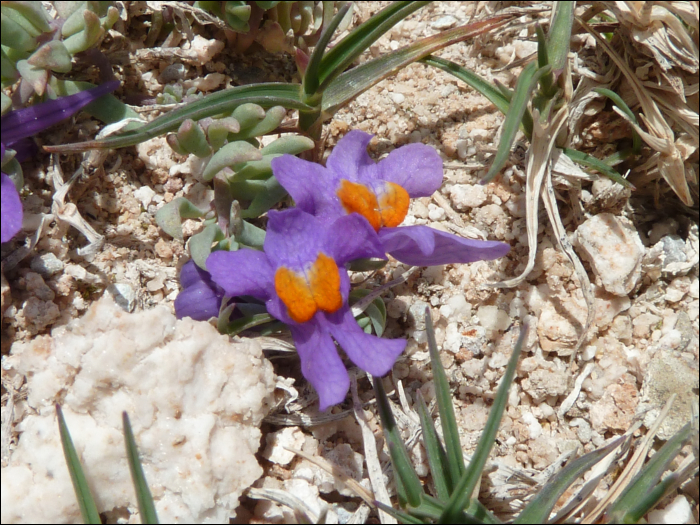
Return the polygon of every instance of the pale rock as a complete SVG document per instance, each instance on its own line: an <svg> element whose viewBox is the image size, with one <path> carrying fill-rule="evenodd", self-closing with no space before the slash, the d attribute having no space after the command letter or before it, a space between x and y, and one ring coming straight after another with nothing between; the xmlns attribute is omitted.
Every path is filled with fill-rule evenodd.
<svg viewBox="0 0 700 525"><path fill-rule="evenodd" d="M661 321L661 317L650 313L643 313L638 316L632 321L633 327L633 333L635 337L642 338L648 337L651 332Z"/></svg>
<svg viewBox="0 0 700 525"><path fill-rule="evenodd" d="M458 320L463 319L468 319L471 314L472 305L466 301L466 298L462 295L455 295L446 300L446 305L452 309L453 314Z"/></svg>
<svg viewBox="0 0 700 525"><path fill-rule="evenodd" d="M3 360L4 368L28 377L28 405L33 412L18 425L22 433L6 467L2 469L2 522L79 522L80 514L62 452L56 424L54 404L60 400L74 442L101 512L109 513L126 508L134 521L140 521L123 443L121 413L128 412L160 521L227 523L234 516L239 497L263 472L255 457L260 444L260 423L269 410L276 379L257 342L241 340L233 343L210 325L188 319L179 320L164 306L136 314L125 314L106 293L84 316L27 343L15 343L11 348L11 356Z"/></svg>
<svg viewBox="0 0 700 525"><path fill-rule="evenodd" d="M266 441L267 445L262 455L271 462L282 465L288 465L296 455L285 448L301 449L304 443L304 435L298 427L287 427L282 430L270 433L266 435Z"/></svg>
<svg viewBox="0 0 700 525"><path fill-rule="evenodd" d="M133 192L134 196L142 205L145 210L148 206L151 202L156 193L153 189L148 186L143 186Z"/></svg>
<svg viewBox="0 0 700 525"><path fill-rule="evenodd" d="M651 511L647 517L648 523L675 525L691 524L695 523L692 508L685 496L679 494L669 505L664 508Z"/></svg>
<svg viewBox="0 0 700 525"><path fill-rule="evenodd" d="M408 320L412 323L415 330L422 331L426 329L425 320L425 313L427 308L430 315L429 303L423 301L416 301L408 307Z"/></svg>
<svg viewBox="0 0 700 525"><path fill-rule="evenodd" d="M663 237L667 236L676 235L679 227L678 222L672 218L667 219L659 222L655 222L648 234L650 244L654 245L660 241Z"/></svg>
<svg viewBox="0 0 700 525"><path fill-rule="evenodd" d="M537 439L542 435L543 429L538 421L533 414L529 412L525 412L521 417L522 421L528 426L529 434L530 439Z"/></svg>
<svg viewBox="0 0 700 525"><path fill-rule="evenodd" d="M579 338L578 329L571 323L572 316L564 316L560 314L555 306L552 302L546 301L543 306L539 317L537 321L537 334L541 348L546 352L555 352L560 356L570 356ZM581 319L574 316L573 319ZM571 303L570 300L565 303Z"/></svg>
<svg viewBox="0 0 700 525"><path fill-rule="evenodd" d="M607 291L615 295L621 296L628 295L636 285L641 276L641 265L644 254L644 247L634 226L629 220L617 217L609 213L600 213L581 224L577 230L575 240L583 255L590 263L595 273L599 278Z"/></svg>
<svg viewBox="0 0 700 525"><path fill-rule="evenodd" d="M590 420L593 429L602 433L611 430L615 430L626 431L629 427L632 424L637 406L638 397L636 387L632 384L628 383L616 384L608 385L603 395L599 400L591 404L590 413Z"/></svg>
<svg viewBox="0 0 700 525"><path fill-rule="evenodd" d="M202 78L198 78L194 79L193 84L198 90L204 92L208 92L218 88L220 86L225 83L226 79L226 75L219 73L214 72L208 74Z"/></svg>
<svg viewBox="0 0 700 525"><path fill-rule="evenodd" d="M311 512L314 516L309 516L313 522L317 522L323 510L327 509L328 505L319 495L319 488L313 484L304 479L298 478L293 478L284 481L283 486L285 491L299 499ZM283 510L286 518L285 523L298 523L298 517L294 515L291 509L286 506ZM338 522L336 513L329 510L326 516L325 523L332 524L337 524Z"/></svg>
<svg viewBox="0 0 700 525"><path fill-rule="evenodd" d="M25 277L27 291L43 301L51 301L55 298L55 294L51 288L46 284L41 275L33 272L28 272Z"/></svg>
<svg viewBox="0 0 700 525"><path fill-rule="evenodd" d="M412 212L415 217L423 219L427 219L429 214L428 206L418 200L414 200L412 203Z"/></svg>
<svg viewBox="0 0 700 525"><path fill-rule="evenodd" d="M330 493L336 490L341 494L347 496L354 496L354 493L340 482L336 483L335 478L325 470L306 460L302 460L296 467L293 472L293 477L307 481L317 488L322 493ZM326 460L340 469L350 477L359 482L362 482L363 464L363 456L355 452L349 444L344 443L323 454Z"/></svg>
<svg viewBox="0 0 700 525"><path fill-rule="evenodd" d="M461 428L469 432L477 431L481 431L483 430L489 415L489 407L484 405L483 399L477 398L474 403L471 404L462 409L461 416L462 423Z"/></svg>
<svg viewBox="0 0 700 525"><path fill-rule="evenodd" d="M111 284L107 287L107 291L112 297L116 304L125 311L130 313L134 311L136 304L137 294L135 289L129 283L118 283L120 282Z"/></svg>
<svg viewBox="0 0 700 525"><path fill-rule="evenodd" d="M485 328L487 332L498 332L505 331L510 325L511 321L507 313L496 306L487 305L485 306L480 306L477 310L477 316L481 325Z"/></svg>
<svg viewBox="0 0 700 525"><path fill-rule="evenodd" d="M647 428L651 426L671 394L676 393L677 397L671 408L669 413L662 423L658 433L660 439L667 440L692 418L692 403L697 403L698 396L693 391L698 388L699 378L697 368L692 367L684 360L665 350L661 350L656 353L647 367L642 388L642 397L638 411L647 410L644 420L644 424Z"/></svg>
<svg viewBox="0 0 700 525"><path fill-rule="evenodd" d="M691 289L691 282L690 278L686 276L682 276L674 279L667 288L664 297L666 301L674 303L678 302L684 298L686 294L690 293Z"/></svg>
<svg viewBox="0 0 700 525"><path fill-rule="evenodd" d="M389 94L389 96L394 103L397 104L401 104L405 101L405 97L404 95L400 93L395 93L393 92Z"/></svg>
<svg viewBox="0 0 700 525"><path fill-rule="evenodd" d="M450 191L450 198L453 205L457 210L463 211L481 206L487 201L487 197L484 186L477 184L478 185L464 184L454 184Z"/></svg>
<svg viewBox="0 0 700 525"><path fill-rule="evenodd" d="M445 15L436 20L429 25L434 29L440 30L444 30L453 27L457 23L457 19L451 15Z"/></svg>
<svg viewBox="0 0 700 525"><path fill-rule="evenodd" d="M540 368L535 370L521 381L522 388L532 399L534 403L539 404L549 396L558 396L566 394L568 390L567 374L565 370L549 370Z"/></svg>
<svg viewBox="0 0 700 525"><path fill-rule="evenodd" d="M609 331L620 341L626 344L631 343L633 334L633 325L629 315L619 315L614 318Z"/></svg>
<svg viewBox="0 0 700 525"><path fill-rule="evenodd" d="M199 35L195 35L191 43L190 49L186 51L190 57L195 58L200 66L202 66L212 61L213 57L224 49L225 45L224 41L216 39L208 40Z"/></svg>
<svg viewBox="0 0 700 525"><path fill-rule="evenodd" d="M435 205L431 203L428 207L429 211L428 216L431 221L443 221L446 217L446 213L444 209Z"/></svg>
<svg viewBox="0 0 700 525"><path fill-rule="evenodd" d="M51 301L44 301L36 297L30 297L24 303L18 315L28 324L27 328L33 333L40 332L55 322L60 316L60 311L57 305Z"/></svg>
<svg viewBox="0 0 700 525"><path fill-rule="evenodd" d="M48 277L57 273L64 269L64 263L56 257L57 256L50 252L33 258L30 264L31 269L45 277Z"/></svg>

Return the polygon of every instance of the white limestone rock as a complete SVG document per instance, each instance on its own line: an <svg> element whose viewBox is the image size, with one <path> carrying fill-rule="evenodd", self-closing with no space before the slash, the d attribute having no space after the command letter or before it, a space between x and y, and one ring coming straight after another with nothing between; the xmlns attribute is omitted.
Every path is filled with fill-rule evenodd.
<svg viewBox="0 0 700 525"><path fill-rule="evenodd" d="M641 276L641 266L644 253L644 247L637 231L629 220L617 217L609 213L600 213L581 224L577 230L575 240L583 255L590 263L595 273L599 277L604 288L609 292L618 296L628 295L635 287Z"/></svg>
<svg viewBox="0 0 700 525"><path fill-rule="evenodd" d="M107 294L81 318L52 331L52 336L40 336L29 343L12 345L11 356L3 360L4 368L27 376L29 397L19 413L30 413L16 427L22 433L6 468L2 468L2 522L79 522L81 518L61 448L53 404L60 401L75 445L101 513L127 507L133 520L140 521L125 454L121 418L122 411L128 411L142 459L143 466L161 522L193 522L227 523L235 513L240 494L263 473L254 455L260 446L260 423L268 411L275 383L272 368L256 342L243 340L232 343L207 323L176 319L165 306L131 315L121 310Z"/></svg>

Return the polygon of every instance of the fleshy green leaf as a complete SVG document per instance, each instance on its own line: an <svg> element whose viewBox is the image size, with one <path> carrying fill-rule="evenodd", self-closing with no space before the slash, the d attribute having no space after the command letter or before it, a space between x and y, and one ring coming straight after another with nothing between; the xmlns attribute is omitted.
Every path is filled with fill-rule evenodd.
<svg viewBox="0 0 700 525"><path fill-rule="evenodd" d="M204 170L202 176L203 180L207 181L212 179L217 173L226 167L230 167L250 161L262 160L262 156L258 149L247 142L243 141L237 141L226 144L214 154Z"/></svg>
<svg viewBox="0 0 700 525"><path fill-rule="evenodd" d="M136 493L139 511L142 523L155 524L159 523L153 500L143 471L134 437L127 413L122 412L126 451L132 479Z"/></svg>
<svg viewBox="0 0 700 525"><path fill-rule="evenodd" d="M521 327L521 331L499 386L487 421L470 463L455 489L440 519L440 523L459 523L463 518L463 509L469 505L475 488L480 478L492 447L508 400L508 392L514 378L517 364L528 329L526 324Z"/></svg>
<svg viewBox="0 0 700 525"><path fill-rule="evenodd" d="M247 184L251 184L262 183L259 189L247 209L242 212L242 217L247 218L256 218L265 213L278 203L288 195L287 191L282 187L274 176L264 181L246 181Z"/></svg>
<svg viewBox="0 0 700 525"><path fill-rule="evenodd" d="M263 324L275 321L275 319L267 313L260 313L262 314L257 314L230 322L224 327L219 327L220 332L233 336L238 334L244 331Z"/></svg>
<svg viewBox="0 0 700 525"><path fill-rule="evenodd" d="M82 517L85 523L100 524L101 521L97 507L91 493L80 462L60 407L57 403L56 410L60 434L64 455L78 502Z"/></svg>
<svg viewBox="0 0 700 525"><path fill-rule="evenodd" d="M178 145L186 151L195 155L201 158L205 158L211 154L211 148L203 131L199 124L190 119L186 119L180 126L177 133Z"/></svg>
<svg viewBox="0 0 700 525"><path fill-rule="evenodd" d="M448 380L440 359L436 341L429 308L425 309L425 323L428 341L435 392L445 444L448 469L446 473L450 478L449 488L454 488L465 472L464 461L454 409Z"/></svg>
<svg viewBox="0 0 700 525"><path fill-rule="evenodd" d="M156 222L161 229L171 236L180 240L184 240L181 223L183 219L196 218L201 217L205 214L184 197L178 197L166 204L157 211L155 217Z"/></svg>
<svg viewBox="0 0 700 525"><path fill-rule="evenodd" d="M206 226L203 231L191 237L189 243L189 248L192 258L199 267L206 270L206 261L212 250L213 243L223 241L225 236L217 224L213 223Z"/></svg>

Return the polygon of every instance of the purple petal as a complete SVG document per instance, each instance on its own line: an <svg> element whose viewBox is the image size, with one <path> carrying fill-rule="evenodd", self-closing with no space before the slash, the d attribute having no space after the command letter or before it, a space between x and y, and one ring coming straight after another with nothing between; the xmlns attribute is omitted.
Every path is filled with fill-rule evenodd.
<svg viewBox="0 0 700 525"><path fill-rule="evenodd" d="M326 315L329 331L355 365L372 375L381 376L390 371L397 358L403 351L406 345L406 339L385 339L365 333L358 325L349 308L346 307L331 315Z"/></svg>
<svg viewBox="0 0 700 525"><path fill-rule="evenodd" d="M352 130L343 137L334 148L326 163L328 169L334 172L342 178L357 182L365 172L371 173L375 169L376 163L371 158L367 152L367 147L373 136L359 130Z"/></svg>
<svg viewBox="0 0 700 525"><path fill-rule="evenodd" d="M286 266L297 271L316 260L319 251L323 250L323 242L328 227L328 223L297 208L292 208L281 211L271 210L268 214L268 227L264 244L264 250L275 269L280 266Z"/></svg>
<svg viewBox="0 0 700 525"><path fill-rule="evenodd" d="M324 243L331 251L330 255L335 259L338 265L342 265L349 261L359 258L385 258L385 250L376 233L365 218L355 213L341 217L335 221L327 232Z"/></svg>
<svg viewBox="0 0 700 525"><path fill-rule="evenodd" d="M184 264L180 272L180 283L183 288L187 288L201 282L212 283L211 276L208 272L198 267L193 259Z"/></svg>
<svg viewBox="0 0 700 525"><path fill-rule="evenodd" d="M308 322L289 326L301 361L302 373L315 389L319 396L319 407L322 411L333 405L340 403L344 400L349 388L349 378L344 365L337 352L335 345L323 323L315 318Z"/></svg>
<svg viewBox="0 0 700 525"><path fill-rule="evenodd" d="M234 252L220 251L211 253L207 259L206 264L213 281L224 289L228 296L249 295L266 301L274 293L273 276L273 271L266 254L252 249L244 248Z"/></svg>
<svg viewBox="0 0 700 525"><path fill-rule="evenodd" d="M278 181L294 200L296 206L306 212L318 216L328 205L327 200L334 194L337 178L333 177L333 173L319 164L303 160L288 154L272 159L271 164L274 175Z"/></svg>
<svg viewBox="0 0 700 525"><path fill-rule="evenodd" d="M213 317L218 317L220 309L223 293L219 294L210 286L203 282L199 282L182 290L178 295L174 302L175 311L178 319L189 317L195 320L201 321L205 321Z"/></svg>
<svg viewBox="0 0 700 525"><path fill-rule="evenodd" d="M386 181L395 183L403 187L411 198L429 196L442 186L443 174L443 162L439 155L432 147L422 144L407 144L396 149L378 163L378 178Z"/></svg>
<svg viewBox="0 0 700 525"><path fill-rule="evenodd" d="M111 81L96 87L68 96L62 97L19 110L9 112L1 118L3 142L9 147L20 139L30 137L59 122L69 117L93 101L119 87L119 81Z"/></svg>
<svg viewBox="0 0 700 525"><path fill-rule="evenodd" d="M22 206L17 189L8 175L2 172L0 195L1 210L0 215L1 219L0 230L0 241L3 243L8 241L18 233L22 226L23 212Z"/></svg>
<svg viewBox="0 0 700 525"><path fill-rule="evenodd" d="M506 255L511 248L508 244L495 241L485 241L468 239L444 232L425 226L406 226L394 228L383 228L377 233L387 252L402 263L418 266L429 266L459 263L468 263L481 260L492 260Z"/></svg>
<svg viewBox="0 0 700 525"><path fill-rule="evenodd" d="M15 152L15 158L19 163L23 162L27 159L37 154L38 148L35 142L32 138L24 138L16 141L12 144L12 148Z"/></svg>

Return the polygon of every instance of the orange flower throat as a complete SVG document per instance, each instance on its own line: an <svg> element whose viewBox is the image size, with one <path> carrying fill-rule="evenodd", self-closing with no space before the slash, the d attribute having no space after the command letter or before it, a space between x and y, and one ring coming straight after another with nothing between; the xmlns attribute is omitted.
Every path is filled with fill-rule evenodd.
<svg viewBox="0 0 700 525"><path fill-rule="evenodd" d="M358 213L367 219L376 232L382 227L394 227L399 225L404 219L408 212L410 198L406 190L398 184L388 182L384 182L384 190L378 197L371 189L364 185L343 179L336 193L347 213Z"/></svg>

